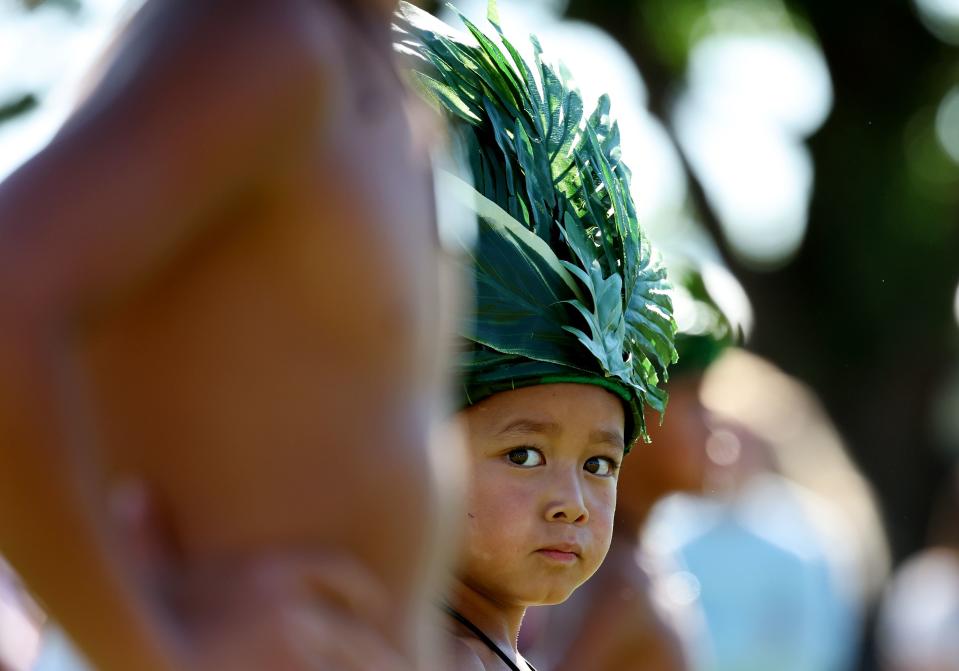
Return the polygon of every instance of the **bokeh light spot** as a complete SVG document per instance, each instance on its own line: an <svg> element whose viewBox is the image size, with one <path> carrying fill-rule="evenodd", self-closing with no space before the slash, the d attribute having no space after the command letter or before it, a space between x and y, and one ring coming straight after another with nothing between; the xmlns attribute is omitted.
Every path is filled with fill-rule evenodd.
<svg viewBox="0 0 959 671"><path fill-rule="evenodd" d="M813 164L803 140L823 123L832 105L832 85L827 64L818 46L809 37L779 29L761 33L712 34L696 44L690 59L688 87L675 108L674 120L677 136L718 217L725 236L741 261L753 266L768 269L783 265L799 248L806 232L808 207L813 181Z"/></svg>
<svg viewBox="0 0 959 671"><path fill-rule="evenodd" d="M678 136L717 213L728 241L742 260L756 266L773 267L784 262L799 248L806 231L808 204L812 186L813 169L811 160L804 146L774 125L759 119L722 114L697 100L687 98L678 105L675 121Z"/></svg>
<svg viewBox="0 0 959 671"><path fill-rule="evenodd" d="M679 571L669 575L665 578L663 586L668 602L676 606L688 606L694 602L699 598L701 591L701 586L699 580L691 572L685 571Z"/></svg>
<svg viewBox="0 0 959 671"><path fill-rule="evenodd" d="M62 3L49 3L27 12L15 3L6 3L0 0L0 105L25 94L35 95L39 102L37 109L0 125L0 181L48 142L74 107L85 79L113 35L118 23L142 4L142 0L85 0L77 11L70 5Z"/></svg>
<svg viewBox="0 0 959 671"><path fill-rule="evenodd" d="M697 44L691 56L688 79L690 87L714 109L734 114L746 113L752 116L759 116L781 125L784 129L804 136L813 132L824 122L832 105L832 87L827 65L817 45L799 34L783 32L773 32L759 35L743 35L731 34L708 37Z"/></svg>
<svg viewBox="0 0 959 671"><path fill-rule="evenodd" d="M937 137L944 150L959 165L959 85L948 92L942 101L937 111L935 124Z"/></svg>
<svg viewBox="0 0 959 671"><path fill-rule="evenodd" d="M705 448L707 456L715 465L726 467L732 466L738 462L742 451L742 445L738 437L733 433L727 430L716 430L708 437Z"/></svg>
<svg viewBox="0 0 959 671"><path fill-rule="evenodd" d="M914 0L923 24L935 35L940 39L951 44L959 44L959 0Z"/></svg>
<svg viewBox="0 0 959 671"><path fill-rule="evenodd" d="M959 324L959 285L957 287L954 299L954 315L956 319L958 326Z"/></svg>

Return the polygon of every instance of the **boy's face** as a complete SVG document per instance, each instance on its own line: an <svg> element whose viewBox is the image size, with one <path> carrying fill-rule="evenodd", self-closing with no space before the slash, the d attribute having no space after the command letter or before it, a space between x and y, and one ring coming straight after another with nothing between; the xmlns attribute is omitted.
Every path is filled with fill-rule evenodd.
<svg viewBox="0 0 959 671"><path fill-rule="evenodd" d="M459 578L469 587L504 605L552 604L562 602L599 567L611 541L618 469L624 455L624 412L620 399L599 387L585 384L548 384L499 393L462 412L468 429L471 469L464 548L459 567Z"/></svg>

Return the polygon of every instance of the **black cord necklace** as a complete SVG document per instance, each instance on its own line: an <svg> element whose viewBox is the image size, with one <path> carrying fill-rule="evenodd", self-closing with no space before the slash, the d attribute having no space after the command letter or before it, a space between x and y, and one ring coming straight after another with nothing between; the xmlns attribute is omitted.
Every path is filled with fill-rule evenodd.
<svg viewBox="0 0 959 671"><path fill-rule="evenodd" d="M443 604L443 608L448 614L468 629L495 654L502 660L511 671L521 671L514 661L507 656L481 629L463 615L447 604ZM536 671L530 664L529 666L532 671Z"/></svg>

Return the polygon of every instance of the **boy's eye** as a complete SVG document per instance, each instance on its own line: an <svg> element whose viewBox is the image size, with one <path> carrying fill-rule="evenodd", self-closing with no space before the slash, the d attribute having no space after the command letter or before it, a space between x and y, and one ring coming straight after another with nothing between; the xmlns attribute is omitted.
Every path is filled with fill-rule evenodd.
<svg viewBox="0 0 959 671"><path fill-rule="evenodd" d="M599 456L589 458L584 464L584 470L594 475L606 477L613 475L618 465L610 458Z"/></svg>
<svg viewBox="0 0 959 671"><path fill-rule="evenodd" d="M511 450L507 455L510 462L515 465L528 468L538 466L544 463L545 459L540 451L533 448L524 447Z"/></svg>

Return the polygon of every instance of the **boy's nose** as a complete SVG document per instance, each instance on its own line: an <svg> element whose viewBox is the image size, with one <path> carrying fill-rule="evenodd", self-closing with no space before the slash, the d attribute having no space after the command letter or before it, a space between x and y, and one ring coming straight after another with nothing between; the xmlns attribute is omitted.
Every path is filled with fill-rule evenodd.
<svg viewBox="0 0 959 671"><path fill-rule="evenodd" d="M588 521L589 513L584 500L582 488L577 476L564 478L562 482L557 482L553 494L553 498L546 508L546 517L547 521L563 522L575 524L584 524Z"/></svg>

